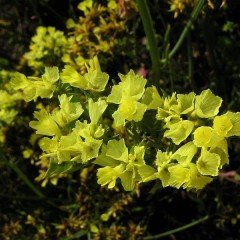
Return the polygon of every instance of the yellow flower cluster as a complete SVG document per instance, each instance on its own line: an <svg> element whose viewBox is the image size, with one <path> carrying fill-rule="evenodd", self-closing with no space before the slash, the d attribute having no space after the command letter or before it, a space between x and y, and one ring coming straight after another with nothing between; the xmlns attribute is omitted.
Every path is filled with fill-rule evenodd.
<svg viewBox="0 0 240 240"><path fill-rule="evenodd" d="M92 0L86 0L79 3L78 8L85 14L76 22L70 19L66 22L67 34L52 27L47 27L41 26L37 28L36 33L37 34L32 37L29 51L23 56L22 65L27 64L37 75L42 71L45 66L53 66L53 65L61 67L65 64L72 66L83 74L87 71L85 64L96 55L112 58L112 57L123 53L125 47L129 45L126 36L127 24L133 13L137 11L136 6L133 1L124 1L108 0L106 5L102 1L96 2Z"/></svg>
<svg viewBox="0 0 240 240"><path fill-rule="evenodd" d="M43 158L48 158L50 163L46 176L50 177L69 172L79 168L79 165L92 163L102 166L97 170L98 184L112 189L116 184L119 180L125 190L130 191L134 189L137 184L154 180L160 180L163 187L171 186L172 187L198 190L203 188L206 184L210 183L224 165L229 163L227 138L234 136L240 136L240 112L234 113L229 111L222 115L218 115L223 100L208 90L204 90L198 96L193 92L186 94L178 94L174 93L170 96L161 96L155 86L145 88L147 80L131 71L125 75L119 74L120 82L112 86L110 94L105 92L109 77L107 73L102 72L98 60L95 58L90 61L87 74L79 74L72 66L66 66L60 73L57 67L47 68L41 78L26 77L22 74L15 75L12 81L12 85L16 90L20 89L27 101L34 100L38 97L49 98L58 95L59 106L50 109L42 108L34 113L35 120L30 122L30 127L36 130L37 134L45 136L40 140L40 146L43 151ZM148 136L152 132L156 132L151 142L154 142L157 147L149 160L149 155L145 154L150 144L144 136ZM114 135L116 127L124 129L125 135ZM155 124L147 122L144 115L152 114ZM151 131L144 125L152 125ZM80 97L84 94L84 98Z"/></svg>
<svg viewBox="0 0 240 240"><path fill-rule="evenodd" d="M39 26L36 30L36 35L33 36L31 40L29 52L25 53L23 57L22 62L27 62L27 65L34 70L37 74L46 66L51 66L56 65L61 66L61 59L64 53L67 51L68 45L67 39L62 31L57 30L53 27L47 27Z"/></svg>
<svg viewBox="0 0 240 240"><path fill-rule="evenodd" d="M12 76L15 73L2 70L0 72L0 88L1 86L0 95L0 129L3 124L10 124L14 119L18 112L17 111L15 107L17 103L21 98L22 100L22 95L19 93L13 92L13 90L6 80ZM2 140L5 138L1 137ZM3 133L3 131L0 132L2 132L1 136Z"/></svg>

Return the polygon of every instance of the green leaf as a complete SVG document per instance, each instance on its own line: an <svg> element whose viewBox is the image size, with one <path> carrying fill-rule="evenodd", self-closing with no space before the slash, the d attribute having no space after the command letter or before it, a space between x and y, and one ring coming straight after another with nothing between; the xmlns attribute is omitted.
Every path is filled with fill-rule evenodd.
<svg viewBox="0 0 240 240"><path fill-rule="evenodd" d="M53 160L51 160L50 163L50 165L46 173L45 177L51 177L55 175L57 175L68 172L71 170L74 164L73 162L64 162L60 163L60 164Z"/></svg>

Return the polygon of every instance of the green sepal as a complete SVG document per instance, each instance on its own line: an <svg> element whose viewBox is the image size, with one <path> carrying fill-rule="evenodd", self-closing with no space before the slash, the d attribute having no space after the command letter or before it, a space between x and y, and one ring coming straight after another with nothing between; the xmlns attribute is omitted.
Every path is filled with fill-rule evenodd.
<svg viewBox="0 0 240 240"><path fill-rule="evenodd" d="M59 163L58 163L54 160L50 160L50 164L48 169L45 175L45 179L46 178L62 174L63 173L69 173L70 169L71 171L74 165L75 165L74 162L68 162L70 161Z"/></svg>

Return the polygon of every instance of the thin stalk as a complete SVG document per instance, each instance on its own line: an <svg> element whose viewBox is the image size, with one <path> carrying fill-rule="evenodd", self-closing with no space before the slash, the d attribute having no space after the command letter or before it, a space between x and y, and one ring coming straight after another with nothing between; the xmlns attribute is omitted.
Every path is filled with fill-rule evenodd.
<svg viewBox="0 0 240 240"><path fill-rule="evenodd" d="M209 219L209 216L208 215L204 217L197 220L193 222L180 227L175 229L170 230L166 232L152 236L146 237L142 239L146 240L159 239L163 237L171 235L175 233L180 232L187 229L199 224Z"/></svg>
<svg viewBox="0 0 240 240"><path fill-rule="evenodd" d="M12 199L16 200L31 201L37 201L42 200L42 197L34 196L28 196L18 195L14 195L4 194L0 193L0 198ZM48 198L49 200L54 201L60 202L61 200L62 199L54 198Z"/></svg>
<svg viewBox="0 0 240 240"><path fill-rule="evenodd" d="M8 195L0 193L0 198L12 199L16 200L20 200L27 201L25 200L30 201L38 201L43 198L41 198L37 196L26 196L12 195Z"/></svg>
<svg viewBox="0 0 240 240"><path fill-rule="evenodd" d="M191 33L189 32L187 40L188 40L187 42L187 46L188 62L188 78L190 85L192 88L192 90L195 90L195 88L193 80L193 73L194 69L193 62L192 44Z"/></svg>
<svg viewBox="0 0 240 240"><path fill-rule="evenodd" d="M174 90L174 81L172 73L173 73L172 64L170 59L168 62L169 72L170 84L171 92L175 91Z"/></svg>
<svg viewBox="0 0 240 240"><path fill-rule="evenodd" d="M171 59L177 52L179 50L183 43L189 32L191 27L200 14L206 0L199 0L197 4L193 10L191 14L190 18L183 30L177 42L171 51L168 56L168 59ZM166 59L162 62L165 62L167 59Z"/></svg>
<svg viewBox="0 0 240 240"><path fill-rule="evenodd" d="M14 162L10 160L8 161L6 161L8 160L4 161L6 165L12 169L18 176L21 180L22 179L25 184L40 198L45 198L45 196L41 191L37 189L27 177L18 167ZM1 154L2 156L2 153Z"/></svg>
<svg viewBox="0 0 240 240"><path fill-rule="evenodd" d="M172 25L168 24L166 29L166 33L165 31L162 47L162 51L163 53L162 58L164 58L168 56L169 51L170 39L171 26Z"/></svg>
<svg viewBox="0 0 240 240"><path fill-rule="evenodd" d="M87 239L89 240L93 239L91 237L91 235L88 231L87 235Z"/></svg>
<svg viewBox="0 0 240 240"><path fill-rule="evenodd" d="M78 19L74 11L73 5L72 4L72 0L69 0L69 8L68 13L69 11L69 15L74 21L78 21L76 20Z"/></svg>
<svg viewBox="0 0 240 240"><path fill-rule="evenodd" d="M58 206L50 200L39 190L36 187L18 167L13 161L5 159L5 157L0 150L0 155L3 160L4 163L15 172L18 176L32 191L33 192L40 198L38 199L42 199L46 202L53 207L60 209L60 207Z"/></svg>
<svg viewBox="0 0 240 240"><path fill-rule="evenodd" d="M160 78L160 58L155 31L153 24L153 23L149 9L146 0L136 0L139 10L140 14L147 40L149 48L150 55L152 64L153 79L156 83Z"/></svg>

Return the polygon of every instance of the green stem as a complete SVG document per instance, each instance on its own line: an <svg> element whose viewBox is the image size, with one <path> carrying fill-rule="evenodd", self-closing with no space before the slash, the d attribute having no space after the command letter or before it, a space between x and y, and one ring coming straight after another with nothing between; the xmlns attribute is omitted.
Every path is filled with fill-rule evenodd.
<svg viewBox="0 0 240 240"><path fill-rule="evenodd" d="M37 189L27 177L18 167L14 162L10 160L11 161L5 161L6 165L12 169L23 181L39 198L45 198L45 195ZM2 157L2 152L1 155Z"/></svg>
<svg viewBox="0 0 240 240"><path fill-rule="evenodd" d="M175 91L174 90L174 85L173 74L172 76L173 71L172 67L171 60L168 61L169 73L170 84L171 92Z"/></svg>
<svg viewBox="0 0 240 240"><path fill-rule="evenodd" d="M175 55L182 45L189 32L191 27L200 14L206 0L199 0L197 4L193 10L191 14L190 18L183 30L176 44L169 54L168 57L169 60L170 59ZM166 59L162 62L165 62L167 59Z"/></svg>
<svg viewBox="0 0 240 240"><path fill-rule="evenodd" d="M0 155L6 165L12 169L18 176L36 195L37 196L41 199L45 200L48 204L55 208L60 209L60 207L58 206L50 200L39 190L36 187L18 167L13 161L5 159L5 158L1 151L0 154Z"/></svg>
<svg viewBox="0 0 240 240"><path fill-rule="evenodd" d="M15 172L18 176L36 195L39 199L42 199L50 205L55 208L62 210L59 206L54 203L48 198L39 190L36 187L18 167L12 160L7 160L2 152L0 150L0 156L2 160L3 163L5 164Z"/></svg>
<svg viewBox="0 0 240 240"><path fill-rule="evenodd" d="M201 223L209 219L209 216L208 215L204 217L197 220L193 222L180 227L172 230L170 230L166 232L152 236L146 237L142 239L146 240L157 239L167 236L168 236L181 231L185 230Z"/></svg>
<svg viewBox="0 0 240 240"><path fill-rule="evenodd" d="M193 70L194 66L193 65L192 47L191 33L189 32L187 40L188 40L187 46L188 60L188 78L190 85L193 91L194 90L195 90L193 79L193 72L194 74Z"/></svg>
<svg viewBox="0 0 240 240"><path fill-rule="evenodd" d="M26 196L12 195L6 194L8 195L0 193L0 198L1 198L5 199L3 198L9 199L20 200L27 201L25 200L30 201L40 201L38 200L42 198L40 198L37 196L32 196L34 197L30 196Z"/></svg>
<svg viewBox="0 0 240 240"><path fill-rule="evenodd" d="M13 199L17 200L30 201L38 201L43 199L42 197L34 196L17 195L16 194L14 195L5 194L0 193L0 198ZM61 199L55 198L48 198L49 200L59 202L61 201Z"/></svg>
<svg viewBox="0 0 240 240"><path fill-rule="evenodd" d="M156 35L155 32L152 19L151 16L146 0L136 0L139 10L140 14L143 24L144 29L147 39L152 65L153 77L153 79L156 83L160 78L160 58L159 51L157 43L157 40L155 36Z"/></svg>

